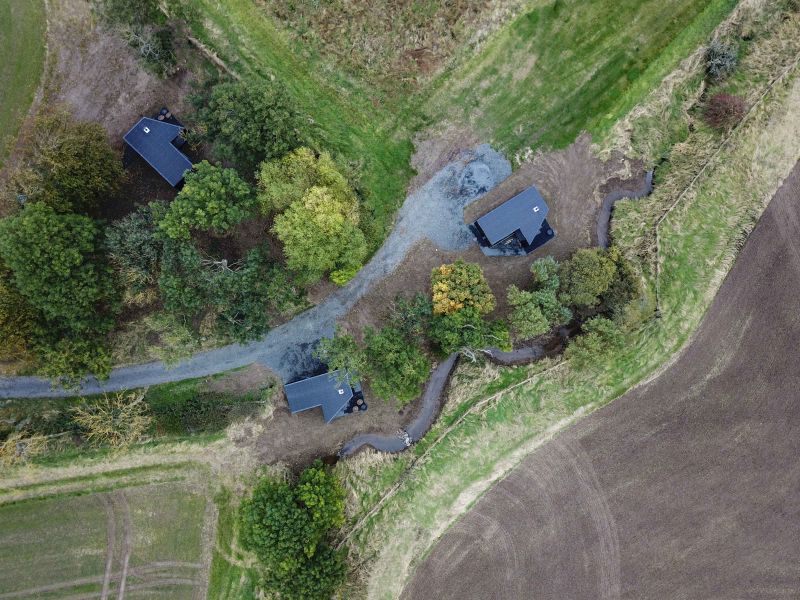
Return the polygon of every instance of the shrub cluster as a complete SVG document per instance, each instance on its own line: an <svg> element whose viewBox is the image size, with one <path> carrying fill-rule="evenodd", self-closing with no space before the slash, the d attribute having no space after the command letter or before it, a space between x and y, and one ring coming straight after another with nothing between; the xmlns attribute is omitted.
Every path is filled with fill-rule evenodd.
<svg viewBox="0 0 800 600"><path fill-rule="evenodd" d="M297 481L283 481L265 477L257 483L250 496L243 501L239 511L239 519L242 545L257 557L261 573L261 585L269 596L289 600L329 600L343 583L347 572L345 551L332 548L332 539L344 523L344 490L336 476L324 467L319 460L301 473Z"/></svg>

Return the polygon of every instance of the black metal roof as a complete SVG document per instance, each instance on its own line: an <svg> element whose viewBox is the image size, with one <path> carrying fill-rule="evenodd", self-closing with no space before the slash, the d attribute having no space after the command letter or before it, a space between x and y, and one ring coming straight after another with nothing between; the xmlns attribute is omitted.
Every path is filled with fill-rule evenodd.
<svg viewBox="0 0 800 600"><path fill-rule="evenodd" d="M322 408L325 421L329 423L336 418L345 414L345 410L356 391L361 391L357 385L355 391L349 382L349 377L345 376L341 383L338 381L339 371L333 371L285 385L285 391L290 410L292 414L318 407Z"/></svg>
<svg viewBox="0 0 800 600"><path fill-rule="evenodd" d="M480 218L476 222L486 237L490 245L494 245L518 231L522 234L527 243L531 244L540 231L549 211L548 206L536 188L532 186L507 201Z"/></svg>
<svg viewBox="0 0 800 600"><path fill-rule="evenodd" d="M192 169L192 162L171 142L179 137L183 127L151 118L144 117L123 136L124 142L138 154L166 180L175 187L182 181L186 171Z"/></svg>

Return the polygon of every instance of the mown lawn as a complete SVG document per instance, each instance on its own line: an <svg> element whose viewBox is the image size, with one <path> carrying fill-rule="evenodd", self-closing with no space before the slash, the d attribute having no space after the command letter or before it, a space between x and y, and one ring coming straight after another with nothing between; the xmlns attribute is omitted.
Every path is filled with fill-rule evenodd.
<svg viewBox="0 0 800 600"><path fill-rule="evenodd" d="M194 598L201 592L203 581L203 557L204 529L215 525L205 523L207 495L203 487L178 481L122 486L111 481L106 492L94 491L93 481L87 481L85 490L72 487L69 492L60 492L57 483L49 486L47 492L38 497L0 504L0 566L0 594L16 594L21 597L52 598L72 597L76 594L100 595L109 558L111 557L109 587L110 595L116 596L127 555L126 596L138 597L141 593L173 598ZM68 479L64 484L74 486Z"/></svg>
<svg viewBox="0 0 800 600"><path fill-rule="evenodd" d="M46 26L44 4L42 0L0 0L0 165L1 167L15 139L23 118L31 103L42 74L45 52L44 36Z"/></svg>
<svg viewBox="0 0 800 600"><path fill-rule="evenodd" d="M550 2L535 2L538 6L524 13L492 39L482 52L440 80L427 108L435 121L443 118L470 123L500 149L512 154L529 147L559 148L570 144L582 130L601 136L648 93L686 56L705 42L709 34L737 4L736 0L568 0L555 0Z"/></svg>

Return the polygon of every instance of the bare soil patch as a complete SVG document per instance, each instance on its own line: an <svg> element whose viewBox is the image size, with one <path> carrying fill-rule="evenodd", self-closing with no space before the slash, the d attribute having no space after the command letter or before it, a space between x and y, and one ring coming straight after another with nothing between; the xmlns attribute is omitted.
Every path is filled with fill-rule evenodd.
<svg viewBox="0 0 800 600"><path fill-rule="evenodd" d="M115 33L99 27L94 19L88 2L81 0L50 0L50 21L49 46L55 54L49 86L55 100L67 103L77 119L99 123L106 128L113 143L121 148L123 135L142 116L148 116L166 104L178 117L187 110L186 98L192 79L187 61L188 53L178 51L180 67L176 75L167 79L161 79L143 70L133 50Z"/></svg>
<svg viewBox="0 0 800 600"><path fill-rule="evenodd" d="M603 196L610 191L637 187L628 174L640 171L642 166L616 154L604 162L593 154L589 135L581 135L574 144L561 151L539 154L519 167L511 176L465 209L464 222L469 223L535 183L547 201L550 209L548 220L557 232L556 238L530 255L518 257L486 257L475 243L465 252L443 252L427 240L412 248L401 265L392 275L380 282L354 306L342 322L350 332L358 332L366 326L378 326L385 317L388 307L397 295L410 295L416 292L429 294L431 269L458 259L480 264L497 299L497 307L492 316L504 317L510 312L504 293L511 283L523 287L529 283L530 265L536 258L551 255L558 259L567 258L578 248L596 245L596 224ZM441 142L418 146L421 155L413 159L418 169L432 161L450 162L462 151L461 144L470 138L470 134L461 132Z"/></svg>
<svg viewBox="0 0 800 600"><path fill-rule="evenodd" d="M795 306L800 287L800 164L769 205L718 294L693 342L673 365L659 377L587 417L530 456L453 526L419 567L403 598L526 598L532 589L542 598L795 598L800 585L796 558L800 552L800 464L800 407L796 400L800 379L796 346L800 325Z"/></svg>

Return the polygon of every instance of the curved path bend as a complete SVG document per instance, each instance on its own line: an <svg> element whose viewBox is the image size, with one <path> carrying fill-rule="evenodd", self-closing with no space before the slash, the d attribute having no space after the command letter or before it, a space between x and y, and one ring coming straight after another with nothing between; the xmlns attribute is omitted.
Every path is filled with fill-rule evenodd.
<svg viewBox="0 0 800 600"><path fill-rule="evenodd" d="M527 458L450 528L419 566L404 593L403 599L541 599L798 598L800 581L800 335L800 162L764 213L716 297L692 343L664 374L577 422Z"/></svg>
<svg viewBox="0 0 800 600"><path fill-rule="evenodd" d="M512 174L510 162L487 145L481 145L458 161L442 169L420 189L408 196L398 214L394 229L374 256L345 287L339 289L321 303L269 332L260 340L244 345L234 344L196 354L172 367L168 367L162 362L152 362L115 368L107 380L100 382L93 378L88 379L76 390L55 389L49 380L38 377L22 377L0 378L0 398L31 397L54 397L96 393L143 387L213 374L254 363L262 363L288 381L317 367L312 351L319 338L333 336L335 322L346 314L351 307L378 282L393 272L414 245L426 238L443 250L454 251L465 250L472 242L472 236L463 221L463 209Z"/></svg>

